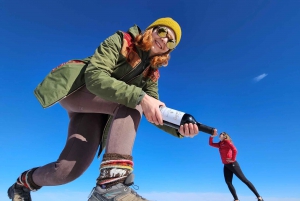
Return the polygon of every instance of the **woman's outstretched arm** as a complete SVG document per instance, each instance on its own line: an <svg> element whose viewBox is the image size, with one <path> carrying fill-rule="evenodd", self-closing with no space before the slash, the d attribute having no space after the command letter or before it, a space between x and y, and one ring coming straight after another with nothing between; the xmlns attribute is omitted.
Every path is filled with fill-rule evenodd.
<svg viewBox="0 0 300 201"><path fill-rule="evenodd" d="M216 135L217 137L217 130L214 130L214 134L213 135L209 137L209 145L213 147L218 148L220 147L219 143L213 143L213 139Z"/></svg>

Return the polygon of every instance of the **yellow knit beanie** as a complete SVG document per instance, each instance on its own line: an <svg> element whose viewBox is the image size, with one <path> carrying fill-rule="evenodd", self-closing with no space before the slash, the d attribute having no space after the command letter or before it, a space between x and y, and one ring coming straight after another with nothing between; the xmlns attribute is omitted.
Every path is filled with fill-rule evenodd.
<svg viewBox="0 0 300 201"><path fill-rule="evenodd" d="M167 18L160 18L155 21L149 26L148 25L147 29L150 29L157 26L166 26L170 28L174 31L176 39L176 45L178 45L180 41L181 37L181 30L180 26L176 21L169 17L165 17Z"/></svg>

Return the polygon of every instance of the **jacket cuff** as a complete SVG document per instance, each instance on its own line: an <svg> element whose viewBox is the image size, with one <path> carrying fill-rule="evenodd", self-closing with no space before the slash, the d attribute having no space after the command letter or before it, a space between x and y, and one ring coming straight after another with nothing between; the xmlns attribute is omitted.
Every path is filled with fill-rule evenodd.
<svg viewBox="0 0 300 201"><path fill-rule="evenodd" d="M144 97L146 93L143 91L142 91L138 98L137 105L139 105Z"/></svg>

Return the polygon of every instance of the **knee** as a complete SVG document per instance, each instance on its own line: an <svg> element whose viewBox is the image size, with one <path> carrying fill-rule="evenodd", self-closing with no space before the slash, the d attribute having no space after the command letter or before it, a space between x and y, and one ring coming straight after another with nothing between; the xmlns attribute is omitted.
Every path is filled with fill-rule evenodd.
<svg viewBox="0 0 300 201"><path fill-rule="evenodd" d="M142 108L139 104L136 108L130 108L126 106L122 105L120 105L117 112L119 117L121 117L125 118L129 116L134 120L140 120L142 116Z"/></svg>
<svg viewBox="0 0 300 201"><path fill-rule="evenodd" d="M225 180L225 183L228 185L232 185L232 182L228 180Z"/></svg>
<svg viewBox="0 0 300 201"><path fill-rule="evenodd" d="M251 185L252 184L249 180L245 179L241 181L243 182L247 185Z"/></svg>
<svg viewBox="0 0 300 201"><path fill-rule="evenodd" d="M73 161L59 161L61 162L57 162L55 165L56 178L59 184L65 184L75 180L76 179L81 176L84 171L82 168L77 165L74 164L77 162Z"/></svg>

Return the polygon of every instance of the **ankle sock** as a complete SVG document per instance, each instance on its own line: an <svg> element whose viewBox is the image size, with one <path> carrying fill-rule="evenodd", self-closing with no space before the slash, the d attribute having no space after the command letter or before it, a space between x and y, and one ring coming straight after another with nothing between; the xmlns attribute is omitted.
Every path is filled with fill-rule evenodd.
<svg viewBox="0 0 300 201"><path fill-rule="evenodd" d="M33 179L32 178L33 172L37 169L39 168L34 168L23 172L19 177L20 178L18 178L16 183L19 185L23 186L31 190L32 191L36 191L40 189L41 187L34 183Z"/></svg>
<svg viewBox="0 0 300 201"><path fill-rule="evenodd" d="M100 174L98 178L97 179L97 185L98 185L102 188L108 188L119 183L124 183L124 182L127 177L133 170L133 163L132 159L133 159L131 155L123 155L115 153L106 153L108 154L104 154L102 162L100 168Z"/></svg>

